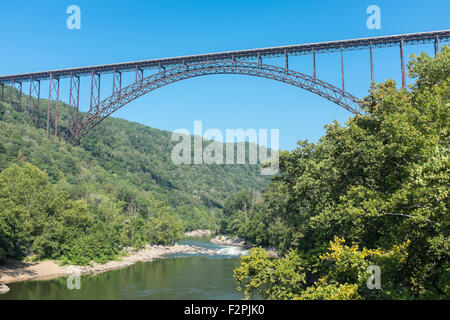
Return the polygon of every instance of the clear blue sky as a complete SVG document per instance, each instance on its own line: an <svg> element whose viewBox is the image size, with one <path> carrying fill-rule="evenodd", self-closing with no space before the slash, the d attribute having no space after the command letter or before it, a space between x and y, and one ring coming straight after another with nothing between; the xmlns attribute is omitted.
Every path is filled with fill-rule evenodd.
<svg viewBox="0 0 450 320"><path fill-rule="evenodd" d="M151 1L134 0L120 1L55 0L51 1L3 1L0 10L1 41L0 58L0 74L9 74L204 53L366 37L437 30L450 29L450 0L417 1L413 0L378 1L355 0L239 1L175 1L171 0ZM280 144L282 149L293 149L298 139L316 141L324 132L324 125L336 119L342 123L350 116L348 112L321 98L305 91L269 80L247 77L220 75L187 80L167 86L141 98L119 111L115 116L142 123L155 128L171 130L185 128L193 132L193 120L202 120L204 129L217 128L225 132L226 128L280 129ZM369 53L364 50L345 54L346 89L359 97L366 95L370 83ZM377 82L390 78L400 82L399 52L398 48L374 50L375 78ZM317 56L318 78L340 85L340 58L338 53ZM73 4L80 6L82 15L81 30L67 30L66 25L66 8ZM366 8L373 4L381 7L382 30L369 30L366 26ZM311 57L291 57L289 66L297 71L311 74ZM433 52L432 45L406 48L407 55L422 51ZM86 110L90 99L85 93L82 97L82 109ZM103 93L110 89L110 82L106 76L103 80ZM264 63L283 65L282 59L272 59ZM67 101L68 90L62 90L61 99ZM88 93L89 78L81 84Z"/></svg>

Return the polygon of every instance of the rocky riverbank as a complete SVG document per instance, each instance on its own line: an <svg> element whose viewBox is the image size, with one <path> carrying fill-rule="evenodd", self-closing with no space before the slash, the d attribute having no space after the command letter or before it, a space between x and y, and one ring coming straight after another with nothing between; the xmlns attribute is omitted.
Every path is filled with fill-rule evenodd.
<svg viewBox="0 0 450 320"><path fill-rule="evenodd" d="M258 247L253 244L249 243L248 244L245 240L235 236L218 235L209 241L212 243L220 245L233 246L239 246L247 248L245 249L250 249L254 247ZM267 247L264 247L265 250L268 251L271 256L275 258L279 258L279 254L278 253L275 249Z"/></svg>
<svg viewBox="0 0 450 320"><path fill-rule="evenodd" d="M245 240L241 239L236 236L231 237L229 236L223 235L219 235L210 240L210 242L215 244L222 245L237 246L241 246L245 247L247 246Z"/></svg>
<svg viewBox="0 0 450 320"><path fill-rule="evenodd" d="M210 236L212 235L212 231L210 230L205 230L201 229L199 230L195 230L188 232L184 233L184 236L189 237L199 237Z"/></svg>
<svg viewBox="0 0 450 320"><path fill-rule="evenodd" d="M130 266L138 262L145 262L164 257L166 255L178 253L191 253L214 254L215 250L208 250L204 248L194 246L180 245L177 244L173 246L152 246L148 245L144 248L140 250L127 250L127 255L118 261L113 261L103 264L92 263L90 266L60 266L54 261L46 261L38 263L27 263L10 260L7 260L5 265L0 266L0 282L5 284L30 280L41 280L50 279L63 276L69 276L75 274L79 274L83 275L90 274L97 274L112 270L118 269Z"/></svg>

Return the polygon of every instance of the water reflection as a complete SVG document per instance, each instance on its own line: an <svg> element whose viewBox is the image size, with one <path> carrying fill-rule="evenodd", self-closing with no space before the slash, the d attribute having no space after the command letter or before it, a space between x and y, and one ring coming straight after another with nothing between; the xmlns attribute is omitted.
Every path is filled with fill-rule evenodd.
<svg viewBox="0 0 450 320"><path fill-rule="evenodd" d="M239 258L234 254L242 254L239 248L213 245L205 241L196 239L197 240L186 240L188 244L202 245L217 251L217 255L207 256L203 255L191 256L175 256L148 262L142 262L126 268L112 271L97 275L90 275L81 277L81 290L68 290L66 284L67 277L44 281L32 281L10 284L11 291L4 295L0 295L0 300L7 299L101 299L105 300L114 299L214 299L242 299L242 294L237 291L235 282L233 278L233 270L239 263Z"/></svg>

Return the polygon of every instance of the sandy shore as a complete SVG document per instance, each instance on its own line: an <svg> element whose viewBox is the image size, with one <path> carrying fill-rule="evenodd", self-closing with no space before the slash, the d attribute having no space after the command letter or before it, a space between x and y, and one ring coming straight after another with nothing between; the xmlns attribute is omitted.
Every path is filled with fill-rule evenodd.
<svg viewBox="0 0 450 320"><path fill-rule="evenodd" d="M123 257L118 261L113 261L103 264L93 263L89 266L60 266L54 261L45 261L37 263L28 263L11 260L6 260L5 264L0 266L0 284L7 284L17 282L32 280L44 280L77 274L85 275L88 274L97 274L130 266L138 262L142 262L151 261L155 259L162 258L167 255L178 253L190 253L215 254L215 250L210 250L200 247L177 244L173 246L154 246L148 245L144 248L138 251L129 249L127 251L127 256ZM251 248L252 246L248 245L243 240L236 237L218 236L211 240L211 242L217 244L229 246L241 246ZM187 236L196 237L211 234L209 230L197 230L186 235ZM272 256L277 257L276 251L268 249Z"/></svg>
<svg viewBox="0 0 450 320"><path fill-rule="evenodd" d="M69 276L75 273L79 273L83 275L88 274L97 274L116 269L127 267L141 261L151 261L158 258L161 258L166 255L178 253L196 253L213 254L215 251L193 246L179 245L177 244L173 246L153 246L147 245L144 249L137 251L131 251L128 256L121 258L120 261L111 261L105 264L100 264L94 263L90 266L60 266L54 261L46 261L38 263L27 263L9 260L4 265L0 266L0 283L5 284L30 280L44 280L64 276Z"/></svg>

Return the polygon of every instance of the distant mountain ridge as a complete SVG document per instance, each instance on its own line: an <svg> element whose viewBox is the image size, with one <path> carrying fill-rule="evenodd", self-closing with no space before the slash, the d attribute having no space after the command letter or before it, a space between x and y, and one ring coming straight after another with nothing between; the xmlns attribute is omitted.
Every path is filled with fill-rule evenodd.
<svg viewBox="0 0 450 320"><path fill-rule="evenodd" d="M260 175L259 165L175 165L170 158L172 148L175 143L171 141L171 132L152 128L138 123L111 117L106 119L81 141L79 146L73 146L53 137L45 138L45 129L36 129L31 124L27 124L27 111L17 112L9 102L9 94L10 86L5 86L5 101L0 101L0 170L3 170L13 163L30 162L48 174L52 182L60 185L76 198L84 198L88 201L101 201L102 196L108 195L120 199L124 197L119 188L132 190L136 194L143 192L151 192L156 199L165 201L182 217L196 211L211 223L229 195L244 189L262 191L270 179ZM40 99L39 128L45 128L48 101ZM60 102L59 109L60 127L67 123L67 105ZM28 96L22 95L22 104L27 104ZM49 127L53 128L53 116ZM193 223L188 228L198 227ZM17 96L13 95L13 105ZM26 105L21 108L26 109Z"/></svg>

